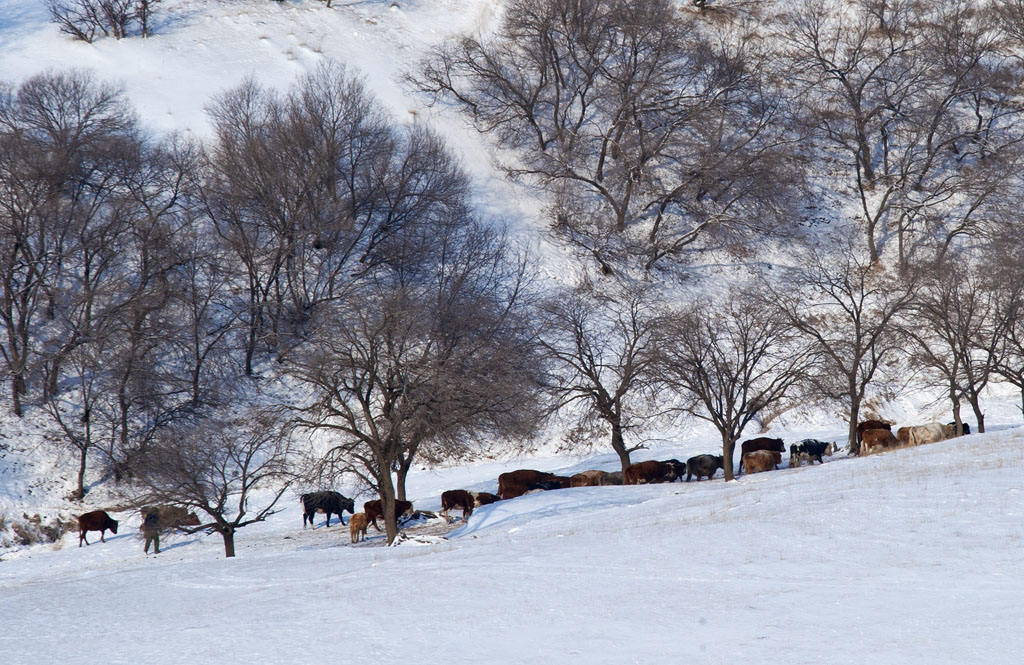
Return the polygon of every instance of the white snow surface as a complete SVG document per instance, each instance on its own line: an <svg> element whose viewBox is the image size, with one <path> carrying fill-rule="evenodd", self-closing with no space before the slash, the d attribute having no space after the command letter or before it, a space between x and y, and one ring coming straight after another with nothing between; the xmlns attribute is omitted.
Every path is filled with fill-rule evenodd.
<svg viewBox="0 0 1024 665"><path fill-rule="evenodd" d="M396 548L383 548L371 526L368 543L351 546L347 529L336 525L303 530L297 500L267 521L238 532L238 557L225 560L218 536L165 536L161 555L143 555L137 514L121 512L119 534L80 549L71 533L61 543L11 552L0 563L0 650L5 664L66 663L508 663L768 663L1013 664L1024 651L1024 573L1020 556L1024 531L1024 429L1007 429L864 458L831 458L823 465L744 476L740 480L627 487L576 488L531 495L481 508L445 538L414 538ZM414 474L412 497L419 508L436 508L442 489L477 484L494 489L494 468L485 465Z"/></svg>
<svg viewBox="0 0 1024 665"><path fill-rule="evenodd" d="M864 458L827 457L826 464L709 482L633 487L580 488L532 495L482 508L445 536L440 520L408 529L401 547L385 548L371 526L368 543L352 546L344 526L302 530L299 503L290 493L269 521L244 528L236 536L237 558L225 560L219 535L165 536L161 555L143 555L137 512L121 511L119 533L80 549L73 533L56 544L10 549L0 556L0 664L203 663L616 664L722 663L931 665L976 663L1016 665L1024 652L1024 569L1024 438L1015 391L996 386L987 400L990 433ZM400 121L428 121L448 138L477 182L479 205L548 254L543 264L556 276L559 251L540 244L536 221L542 198L505 182L491 166L491 146L446 109L429 109L398 80L428 46L454 33L491 31L502 6L497 0L334 1L331 10L317 0L165 0L156 36L85 44L71 41L48 22L43 0L0 0L0 80L14 85L45 68L92 67L102 79L121 82L143 121L152 131L211 135L204 108L212 96L251 77L281 90L324 58L336 58L363 72L369 86ZM75 461L48 440L45 422L0 417L0 516L78 511L115 503L111 488L90 471L89 505L81 509L65 500ZM555 440L536 456L414 471L408 493L419 509L437 510L441 491L457 488L495 491L497 474L518 467L564 472L618 467L614 454L554 455ZM666 424L633 459L663 459L716 451L720 444L707 426ZM793 413L774 421L770 437L841 439L846 427L830 413ZM906 424L949 419L946 407L926 394L886 405L886 415Z"/></svg>

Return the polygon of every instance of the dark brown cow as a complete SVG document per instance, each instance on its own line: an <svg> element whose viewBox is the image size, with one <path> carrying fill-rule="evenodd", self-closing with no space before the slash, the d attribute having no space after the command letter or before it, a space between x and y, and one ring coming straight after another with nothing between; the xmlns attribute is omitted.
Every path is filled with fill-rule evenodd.
<svg viewBox="0 0 1024 665"><path fill-rule="evenodd" d="M88 547L89 544L86 537L87 531L101 531L101 542L105 542L104 536L105 530L110 529L113 534L117 534L118 525L118 521L114 520L103 510L97 510L83 514L77 518L80 532L80 536L79 547L81 547L83 540Z"/></svg>
<svg viewBox="0 0 1024 665"><path fill-rule="evenodd" d="M685 475L686 469L685 465L677 460L673 459L665 461L646 461L633 464L624 471L624 485L652 484L673 482Z"/></svg>
<svg viewBox="0 0 1024 665"><path fill-rule="evenodd" d="M371 524L379 531L381 530L376 521L378 517L383 516L382 500L376 499L364 502L364 512L366 516L367 522ZM401 500L395 500L395 517L396 521L404 514L412 511L412 502Z"/></svg>
<svg viewBox="0 0 1024 665"><path fill-rule="evenodd" d="M451 523L449 511L456 508L462 509L463 514L464 523L472 513L475 503L474 497L467 490L449 490L442 493L441 498L441 511L446 523Z"/></svg>
<svg viewBox="0 0 1024 665"><path fill-rule="evenodd" d="M526 469L522 469L500 474L498 478L498 495L504 500L510 499L523 495L529 490L531 485L535 485L543 482L557 480L560 484L563 477L546 472ZM566 483L563 487L569 487L569 479L565 478Z"/></svg>
<svg viewBox="0 0 1024 665"><path fill-rule="evenodd" d="M759 437L745 441L741 445L741 453L738 473L742 473L744 466L743 457L749 453L761 450L765 450L782 454L786 451L784 441L780 438Z"/></svg>
<svg viewBox="0 0 1024 665"><path fill-rule="evenodd" d="M879 429L868 429L863 432L860 451L862 455L870 454L873 449L890 449L898 447L898 442L896 438L889 429L877 428Z"/></svg>
<svg viewBox="0 0 1024 665"><path fill-rule="evenodd" d="M891 431L891 424L878 420L869 420L859 422L856 429L858 444L863 443L863 433L868 430L873 429L881 429Z"/></svg>

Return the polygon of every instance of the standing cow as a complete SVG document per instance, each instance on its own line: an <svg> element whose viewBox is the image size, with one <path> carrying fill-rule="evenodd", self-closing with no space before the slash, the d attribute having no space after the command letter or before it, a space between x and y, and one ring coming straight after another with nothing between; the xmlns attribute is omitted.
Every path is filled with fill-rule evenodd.
<svg viewBox="0 0 1024 665"><path fill-rule="evenodd" d="M781 454L785 452L785 445L783 440L779 438L758 437L746 441L741 444L741 454L738 472L742 474L744 467L744 456L752 452L763 450L771 452L778 452L781 460Z"/></svg>
<svg viewBox="0 0 1024 665"><path fill-rule="evenodd" d="M323 512L326 516L325 526L329 526L331 514L338 514L340 522L344 525L343 511L347 511L354 515L354 501L335 491L319 491L310 493L302 494L300 498L303 509L303 529L307 523L315 530L314 519L316 512Z"/></svg>
<svg viewBox="0 0 1024 665"><path fill-rule="evenodd" d="M703 476L707 476L709 480L713 477L717 469L724 469L724 456L716 456L708 454L704 454L689 458L686 463L686 481L689 482L692 476L696 475L699 483Z"/></svg>
<svg viewBox="0 0 1024 665"><path fill-rule="evenodd" d="M104 510L97 510L83 514L77 518L80 532L79 548L84 541L87 546L89 545L86 537L87 531L101 531L101 542L105 542L104 538L105 530L110 529L113 534L117 534L118 526L118 521L112 519Z"/></svg>

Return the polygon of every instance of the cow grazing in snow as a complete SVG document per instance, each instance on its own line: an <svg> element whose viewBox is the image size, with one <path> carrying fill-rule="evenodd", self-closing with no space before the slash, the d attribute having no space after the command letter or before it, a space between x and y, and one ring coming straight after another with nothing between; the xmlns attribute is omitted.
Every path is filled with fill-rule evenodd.
<svg viewBox="0 0 1024 665"><path fill-rule="evenodd" d="M323 512L326 516L325 526L329 526L331 514L338 514L340 522L344 525L343 511L347 511L354 515L354 501L335 491L319 491L310 493L302 494L300 498L303 509L303 529L307 523L315 529L314 520L316 512Z"/></svg>
<svg viewBox="0 0 1024 665"><path fill-rule="evenodd" d="M663 461L645 461L630 465L624 472L624 484L630 485L668 483L674 482L686 474L686 465L675 459Z"/></svg>
<svg viewBox="0 0 1024 665"><path fill-rule="evenodd" d="M368 523L373 525L379 531L381 530L377 523L377 518L383 516L383 509L381 500L376 499L364 502L364 510ZM402 515L412 512L412 502L401 500L395 500L395 516L396 522Z"/></svg>
<svg viewBox="0 0 1024 665"><path fill-rule="evenodd" d="M805 460L813 465L814 460L823 464L822 456L831 456L834 452L836 448L835 443L825 442L812 439L806 439L797 444L790 445L790 467L800 467Z"/></svg>
<svg viewBox="0 0 1024 665"><path fill-rule="evenodd" d="M924 445L941 441L947 438L947 431L946 427L940 423L935 422L917 426L913 426L909 428L909 445L914 446Z"/></svg>
<svg viewBox="0 0 1024 665"><path fill-rule="evenodd" d="M447 523L451 523L449 511L457 508L462 510L464 523L472 513L475 504L475 500L471 493L465 490L449 490L442 493L441 498L441 503L442 515Z"/></svg>
<svg viewBox="0 0 1024 665"><path fill-rule="evenodd" d="M477 508L481 506L488 505L500 501L500 497L494 494L485 492L470 492L471 495L474 501L474 508Z"/></svg>
<svg viewBox="0 0 1024 665"><path fill-rule="evenodd" d="M699 482L703 476L707 476L709 480L713 477L717 469L724 469L724 457L707 454L703 454L689 458L686 463L686 481L689 482L692 476L696 476Z"/></svg>
<svg viewBox="0 0 1024 665"><path fill-rule="evenodd" d="M781 452L769 450L756 450L742 455L741 461L748 474L757 473L776 469L777 465L781 463Z"/></svg>
<svg viewBox="0 0 1024 665"><path fill-rule="evenodd" d="M80 532L79 548L84 541L87 546L89 545L86 537L87 531L101 531L101 542L105 542L104 536L107 529L111 530L113 534L117 534L118 525L118 521L112 519L104 510L97 510L83 514L77 518Z"/></svg>
<svg viewBox="0 0 1024 665"><path fill-rule="evenodd" d="M574 475L570 477L570 487L581 487L600 486L603 478L609 474L608 472L599 470L587 470Z"/></svg>
<svg viewBox="0 0 1024 665"><path fill-rule="evenodd" d="M858 444L863 443L863 433L868 430L873 429L882 429L891 431L891 424L884 421L872 419L859 422L856 428L856 430Z"/></svg>
<svg viewBox="0 0 1024 665"><path fill-rule="evenodd" d="M785 445L783 440L779 438L758 437L746 441L741 444L741 451L740 462L738 472L742 474L744 467L744 457L749 453L762 450L779 453L781 458L781 454L785 452Z"/></svg>
<svg viewBox="0 0 1024 665"><path fill-rule="evenodd" d="M504 500L514 498L522 495L529 491L530 486L538 483L552 481L557 482L563 487L570 487L571 479L550 473L527 469L522 469L503 473L498 476L498 495Z"/></svg>
<svg viewBox="0 0 1024 665"><path fill-rule="evenodd" d="M865 455L870 454L876 450L892 449L899 446L897 439L889 429L879 429L866 429L862 434L862 439L860 447L860 454Z"/></svg>

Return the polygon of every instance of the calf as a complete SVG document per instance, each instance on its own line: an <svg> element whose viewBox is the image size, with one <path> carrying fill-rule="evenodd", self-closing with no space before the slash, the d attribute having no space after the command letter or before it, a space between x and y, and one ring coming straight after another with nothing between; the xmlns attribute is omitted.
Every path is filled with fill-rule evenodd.
<svg viewBox="0 0 1024 665"><path fill-rule="evenodd" d="M447 523L451 523L449 511L456 508L462 509L464 523L472 513L475 503L475 499L470 493L465 490L449 490L442 493L441 500L442 515Z"/></svg>
<svg viewBox="0 0 1024 665"><path fill-rule="evenodd" d="M744 454L741 459L741 463L746 467L748 474L768 471L777 468L777 465L781 463L781 452L777 451L763 450L757 450Z"/></svg>
<svg viewBox="0 0 1024 665"><path fill-rule="evenodd" d="M806 439L797 444L790 445L790 467L798 467L802 465L803 461L808 461L811 465L815 460L823 465L822 455L831 456L835 449L835 444L812 439Z"/></svg>
<svg viewBox="0 0 1024 665"><path fill-rule="evenodd" d="M367 527L368 525L366 513L356 513L352 515L349 522L351 542L354 544L366 538Z"/></svg>
<svg viewBox="0 0 1024 665"><path fill-rule="evenodd" d="M781 438L758 437L746 441L741 444L741 454L739 468L738 472L742 474L744 466L744 457L749 453L762 450L779 453L781 458L781 454L785 452L785 447L784 442Z"/></svg>
<svg viewBox="0 0 1024 665"><path fill-rule="evenodd" d="M304 494L300 497L303 508L303 528L305 528L308 520L309 525L315 529L314 519L316 512L322 512L326 514L326 522L325 526L329 526L331 514L337 514L340 521L344 526L343 511L347 511L354 515L354 501L335 491L319 491Z"/></svg>
<svg viewBox="0 0 1024 665"><path fill-rule="evenodd" d="M713 477L717 469L724 469L724 456L716 456L708 454L704 454L689 458L686 463L686 481L689 482L692 476L695 474L699 482L705 474L709 480Z"/></svg>
<svg viewBox="0 0 1024 665"><path fill-rule="evenodd" d="M377 531L381 530L376 521L378 517L383 516L383 509L381 500L377 499L364 502L364 511L367 521L374 526ZM412 502L401 500L395 500L395 517L396 521L404 514L412 511Z"/></svg>
<svg viewBox="0 0 1024 665"><path fill-rule="evenodd" d="M864 455L870 454L875 449L881 450L895 448L899 445L896 438L889 429L879 429L866 429L862 434L862 438L860 452Z"/></svg>
<svg viewBox="0 0 1024 665"><path fill-rule="evenodd" d="M97 510L83 514L77 518L80 532L80 536L79 547L81 547L83 540L88 547L89 544L86 537L87 532L97 530L101 531L101 542L105 542L104 536L107 529L111 530L113 534L117 534L118 525L118 521L114 520L103 510Z"/></svg>
<svg viewBox="0 0 1024 665"><path fill-rule="evenodd" d="M470 492L474 500L474 508L477 508L481 506L491 504L501 500L501 498L497 495L485 492Z"/></svg>

